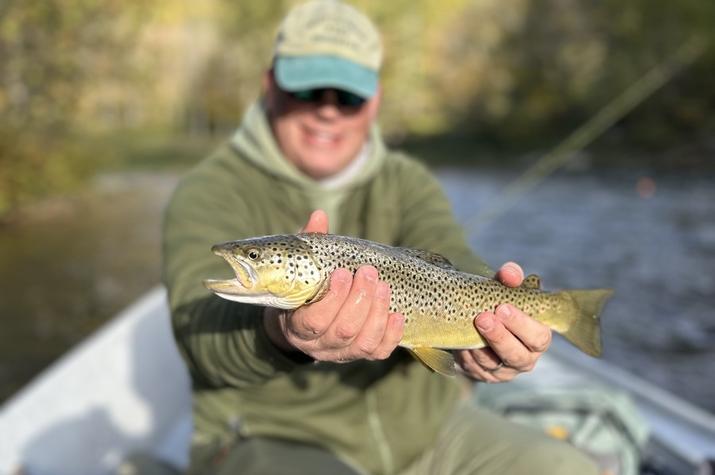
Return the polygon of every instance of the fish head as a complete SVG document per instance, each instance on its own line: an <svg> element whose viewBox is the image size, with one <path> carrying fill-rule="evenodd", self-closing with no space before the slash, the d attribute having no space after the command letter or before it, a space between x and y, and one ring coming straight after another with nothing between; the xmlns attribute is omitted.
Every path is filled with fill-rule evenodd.
<svg viewBox="0 0 715 475"><path fill-rule="evenodd" d="M204 285L219 296L228 300L287 309L294 309L304 304L315 296L322 287L327 279L314 257L310 246L300 237L293 235L276 235L221 243L213 246L211 250L230 264L235 273L235 278L226 280L209 279L204 281Z"/></svg>

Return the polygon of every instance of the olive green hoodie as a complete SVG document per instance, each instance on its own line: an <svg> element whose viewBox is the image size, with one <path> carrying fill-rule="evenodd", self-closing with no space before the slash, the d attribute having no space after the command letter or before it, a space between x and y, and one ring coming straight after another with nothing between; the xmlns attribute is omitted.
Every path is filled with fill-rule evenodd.
<svg viewBox="0 0 715 475"><path fill-rule="evenodd" d="M327 209L331 222L331 232L365 238L394 245L427 249L447 256L458 268L475 273L490 274L489 268L470 251L437 182L422 165L386 149L375 126L358 166L336 182L318 182L302 174L280 154L260 103L251 107L236 135L189 173L177 188L165 215L163 279L168 289L175 336L192 376L194 409L194 447L214 447L230 443L238 437L271 436L317 444L329 450L362 473L391 474L405 467L432 443L439 428L455 406L459 392L459 381L431 373L399 348L386 362L358 361L346 364L303 362L279 351L267 338L262 322L263 308L223 300L211 294L201 285L204 278L230 277L231 269L209 251L214 243L253 236L297 232L315 208Z"/></svg>

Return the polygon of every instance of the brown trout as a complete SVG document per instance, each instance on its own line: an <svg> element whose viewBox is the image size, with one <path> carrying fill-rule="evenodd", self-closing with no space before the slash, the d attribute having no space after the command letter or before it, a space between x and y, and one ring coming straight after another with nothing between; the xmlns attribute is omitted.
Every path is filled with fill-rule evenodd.
<svg viewBox="0 0 715 475"><path fill-rule="evenodd" d="M601 352L599 313L613 290L605 289L546 292L540 289L539 278L534 275L528 276L520 287L510 288L490 277L460 272L444 257L426 251L388 246L366 240L343 236L317 233L305 233L294 235L276 235L227 242L213 246L212 251L227 260L237 277L227 280L205 280L204 285L219 296L230 300L285 309L294 309L319 300L328 291L330 274L337 268L345 268L354 273L361 265L372 265L378 270L380 278L390 285L392 292L390 311L401 313L405 318L404 332L400 344L431 369L446 375L455 375L454 357L448 350L481 348L487 345L473 325L474 316L483 311L493 311L499 304L510 303L562 335L574 345L589 355L598 356Z"/></svg>

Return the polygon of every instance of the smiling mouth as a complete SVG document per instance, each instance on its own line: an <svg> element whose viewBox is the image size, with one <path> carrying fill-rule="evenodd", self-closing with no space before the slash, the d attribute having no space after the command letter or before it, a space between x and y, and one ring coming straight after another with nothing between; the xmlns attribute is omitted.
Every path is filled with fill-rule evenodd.
<svg viewBox="0 0 715 475"><path fill-rule="evenodd" d="M335 133L327 132L322 131L310 128L305 128L304 130L306 137L310 143L312 143L316 145L329 146L335 145L339 140L339 135Z"/></svg>

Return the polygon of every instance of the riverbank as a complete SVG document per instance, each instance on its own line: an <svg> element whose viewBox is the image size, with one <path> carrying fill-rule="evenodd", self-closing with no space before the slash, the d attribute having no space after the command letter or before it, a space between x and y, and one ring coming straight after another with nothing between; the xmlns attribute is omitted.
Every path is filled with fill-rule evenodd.
<svg viewBox="0 0 715 475"><path fill-rule="evenodd" d="M194 134L177 134L159 130L126 130L84 137L81 147L83 161L91 162L94 176L113 173L144 172L181 173L194 165L229 137L230 131L216 135ZM623 142L616 132L610 132L585 150L578 151L566 159L563 169L581 171L601 171L638 170L683 173L702 172L715 174L715 137L705 136L685 144L658 149L647 149ZM419 137L392 137L387 139L389 144L423 161L431 167L458 166L498 169L527 169L553 150L559 143L549 141L510 145L494 142L478 136L452 135ZM0 209L0 230L25 220L44 219L50 215L66 213L72 206L75 196L92 184L80 180L72 187L54 195L48 196L39 191L22 199L18 205L9 210Z"/></svg>
<svg viewBox="0 0 715 475"><path fill-rule="evenodd" d="M616 131L611 131L599 139L592 145L569 156L564 168L580 170L621 170L646 169L665 172L687 172L700 171L715 172L715 135L705 135L690 142L671 145L659 148L639 146L632 143L624 142ZM393 145L433 166L474 166L496 168L527 168L544 156L552 152L560 145L559 141L545 141L511 145L502 143L498 144L476 136L443 135L435 137L417 137L400 140L393 140Z"/></svg>

